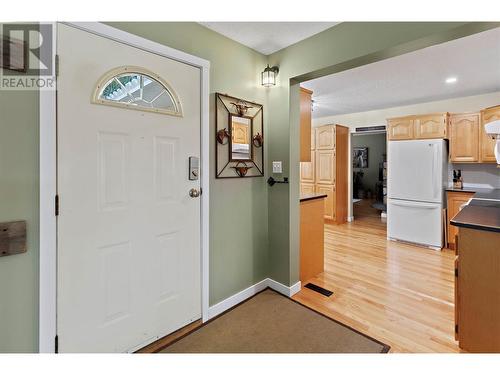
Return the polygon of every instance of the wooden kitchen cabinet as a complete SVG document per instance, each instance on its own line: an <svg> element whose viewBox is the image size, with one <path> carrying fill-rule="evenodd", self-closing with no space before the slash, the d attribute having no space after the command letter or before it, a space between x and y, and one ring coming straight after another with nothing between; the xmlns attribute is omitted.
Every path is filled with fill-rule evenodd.
<svg viewBox="0 0 500 375"><path fill-rule="evenodd" d="M316 193L315 184L311 183L301 183L300 186L300 192L301 196L307 195L314 194Z"/></svg>
<svg viewBox="0 0 500 375"><path fill-rule="evenodd" d="M335 150L316 150L315 162L316 166L316 175L315 179L316 183L323 184L335 184Z"/></svg>
<svg viewBox="0 0 500 375"><path fill-rule="evenodd" d="M438 114L415 115L387 119L387 136L389 141L394 140L429 139L438 139L447 138L448 119L449 117L448 113L436 113Z"/></svg>
<svg viewBox="0 0 500 375"><path fill-rule="evenodd" d="M335 148L335 126L329 125L325 125L316 128L316 150L331 150Z"/></svg>
<svg viewBox="0 0 500 375"><path fill-rule="evenodd" d="M335 186L331 185L316 184L315 188L316 194L325 194L328 196L324 200L324 204L325 208L324 217L330 220L336 220L336 207L335 203L336 198L335 193Z"/></svg>
<svg viewBox="0 0 500 375"><path fill-rule="evenodd" d="M309 162L311 156L310 152L311 148L311 133L312 125L311 127L312 109L312 91L306 89L301 87L300 90L300 162Z"/></svg>
<svg viewBox="0 0 500 375"><path fill-rule="evenodd" d="M316 276L324 271L324 202L324 198L308 200L300 201L300 280L304 286L308 280Z"/></svg>
<svg viewBox="0 0 500 375"><path fill-rule="evenodd" d="M440 114L419 115L414 117L415 137L417 139L434 139L447 138L448 119L449 117L448 113L438 113Z"/></svg>
<svg viewBox="0 0 500 375"><path fill-rule="evenodd" d="M315 183L315 152L314 150L310 150L310 162L301 162L300 165L300 178L301 182L308 183Z"/></svg>
<svg viewBox="0 0 500 375"><path fill-rule="evenodd" d="M460 348L469 352L478 353L500 353L500 253L498 245L500 241L500 233L496 232L462 227L459 232L458 239L458 253L455 272L456 278L455 305L456 329L455 329Z"/></svg>
<svg viewBox="0 0 500 375"><path fill-rule="evenodd" d="M312 191L311 184L314 183L314 192L326 194L327 198L324 200L325 210L324 218L333 221L338 224L347 222L348 181L348 148L349 130L347 127L339 125L325 125L320 127L315 128L314 137L311 143L311 163L301 163L300 170L300 182L301 194L306 194Z"/></svg>
<svg viewBox="0 0 500 375"><path fill-rule="evenodd" d="M462 163L479 162L480 121L480 113L469 113L467 114L452 114L450 117L449 127L450 153L450 162Z"/></svg>
<svg viewBox="0 0 500 375"><path fill-rule="evenodd" d="M475 194L472 192L465 192L447 191L447 220L448 244L448 248L455 249L455 238L458 233L458 229L456 226L450 225L450 220L460 211L460 207L468 201Z"/></svg>
<svg viewBox="0 0 500 375"><path fill-rule="evenodd" d="M409 140L414 138L414 116L408 116L406 117L387 119L387 134L388 140Z"/></svg>
<svg viewBox="0 0 500 375"><path fill-rule="evenodd" d="M460 304L459 283L458 273L457 271L459 268L459 258L457 254L455 257L454 266L455 272L454 289L455 311L455 321L456 327L458 327L459 317ZM455 329L455 340L457 341L459 340L458 329ZM455 242L458 247L458 239L456 239Z"/></svg>
<svg viewBox="0 0 500 375"><path fill-rule="evenodd" d="M450 115L448 112L422 115L412 115L387 119L387 137L388 141L420 139L449 139L449 160L453 163L496 163L494 151L496 141L493 136L487 134L484 129L484 124L496 120L500 120L500 105L482 110L478 113L458 113Z"/></svg>
<svg viewBox="0 0 500 375"><path fill-rule="evenodd" d="M496 106L494 107L487 108L481 111L480 149L480 161L484 163L496 163L496 159L494 153L494 149L496 141L492 136L487 134L484 128L484 125L489 122L497 120L500 120L500 106Z"/></svg>

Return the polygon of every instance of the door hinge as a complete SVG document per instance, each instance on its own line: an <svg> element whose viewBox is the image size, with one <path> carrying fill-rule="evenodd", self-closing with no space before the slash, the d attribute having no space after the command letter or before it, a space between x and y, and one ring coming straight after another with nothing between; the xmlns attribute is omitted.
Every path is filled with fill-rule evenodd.
<svg viewBox="0 0 500 375"><path fill-rule="evenodd" d="M59 195L56 195L55 198L55 216L59 216Z"/></svg>
<svg viewBox="0 0 500 375"><path fill-rule="evenodd" d="M458 268L455 268L455 277L458 277Z"/></svg>
<svg viewBox="0 0 500 375"><path fill-rule="evenodd" d="M59 67L60 63L59 56L57 53L55 56L55 73L56 77L59 76Z"/></svg>
<svg viewBox="0 0 500 375"><path fill-rule="evenodd" d="M56 335L55 338L55 353L58 353L59 351L59 344L58 335Z"/></svg>
<svg viewBox="0 0 500 375"><path fill-rule="evenodd" d="M459 329L458 324L455 324L455 333L459 334L458 333Z"/></svg>

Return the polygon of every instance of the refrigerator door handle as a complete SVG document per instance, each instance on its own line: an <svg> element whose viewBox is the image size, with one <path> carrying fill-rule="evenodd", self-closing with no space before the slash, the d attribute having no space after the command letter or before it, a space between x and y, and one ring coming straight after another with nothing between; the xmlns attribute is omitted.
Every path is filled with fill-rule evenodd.
<svg viewBox="0 0 500 375"><path fill-rule="evenodd" d="M435 146L434 148L434 144L430 143L427 145L432 148L432 152L431 171L431 176L432 182L431 180L432 188L432 197L436 199L437 191L437 184L438 180L436 177L436 173L437 167L436 162L437 164L437 154L436 156L437 150Z"/></svg>
<svg viewBox="0 0 500 375"><path fill-rule="evenodd" d="M405 201L406 202L400 201L392 201L388 204L392 204L397 206L408 207L420 208L427 209L434 209L438 206L436 204L420 203L415 202L411 202Z"/></svg>
<svg viewBox="0 0 500 375"><path fill-rule="evenodd" d="M437 199L437 193L439 188L438 185L439 180L437 176L436 175L438 159L437 155L437 151L438 151L434 144L430 144L433 150L432 151L432 156L433 154L432 161L432 177L430 177L434 180L432 181L433 187L433 197Z"/></svg>

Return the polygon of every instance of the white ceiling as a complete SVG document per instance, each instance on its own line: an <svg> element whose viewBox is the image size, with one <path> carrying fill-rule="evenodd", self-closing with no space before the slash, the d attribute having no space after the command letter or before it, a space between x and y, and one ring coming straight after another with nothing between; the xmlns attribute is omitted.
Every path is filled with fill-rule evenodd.
<svg viewBox="0 0 500 375"><path fill-rule="evenodd" d="M261 53L268 55L291 45L338 24L338 22L200 22L200 24Z"/></svg>
<svg viewBox="0 0 500 375"><path fill-rule="evenodd" d="M303 86L313 91L314 109L313 114L314 118L386 108L491 92L500 90L500 27L488 31L378 62L303 83ZM446 85L445 80L450 77L456 77L458 82Z"/></svg>

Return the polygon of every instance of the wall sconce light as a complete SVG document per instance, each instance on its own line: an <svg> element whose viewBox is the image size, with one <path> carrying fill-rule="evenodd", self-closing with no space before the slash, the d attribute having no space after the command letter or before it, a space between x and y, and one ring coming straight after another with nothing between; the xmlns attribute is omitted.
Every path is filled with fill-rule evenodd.
<svg viewBox="0 0 500 375"><path fill-rule="evenodd" d="M262 86L267 87L275 86L276 84L276 77L279 71L279 70L278 66L276 66L270 67L268 64L265 69L261 74L261 82Z"/></svg>

